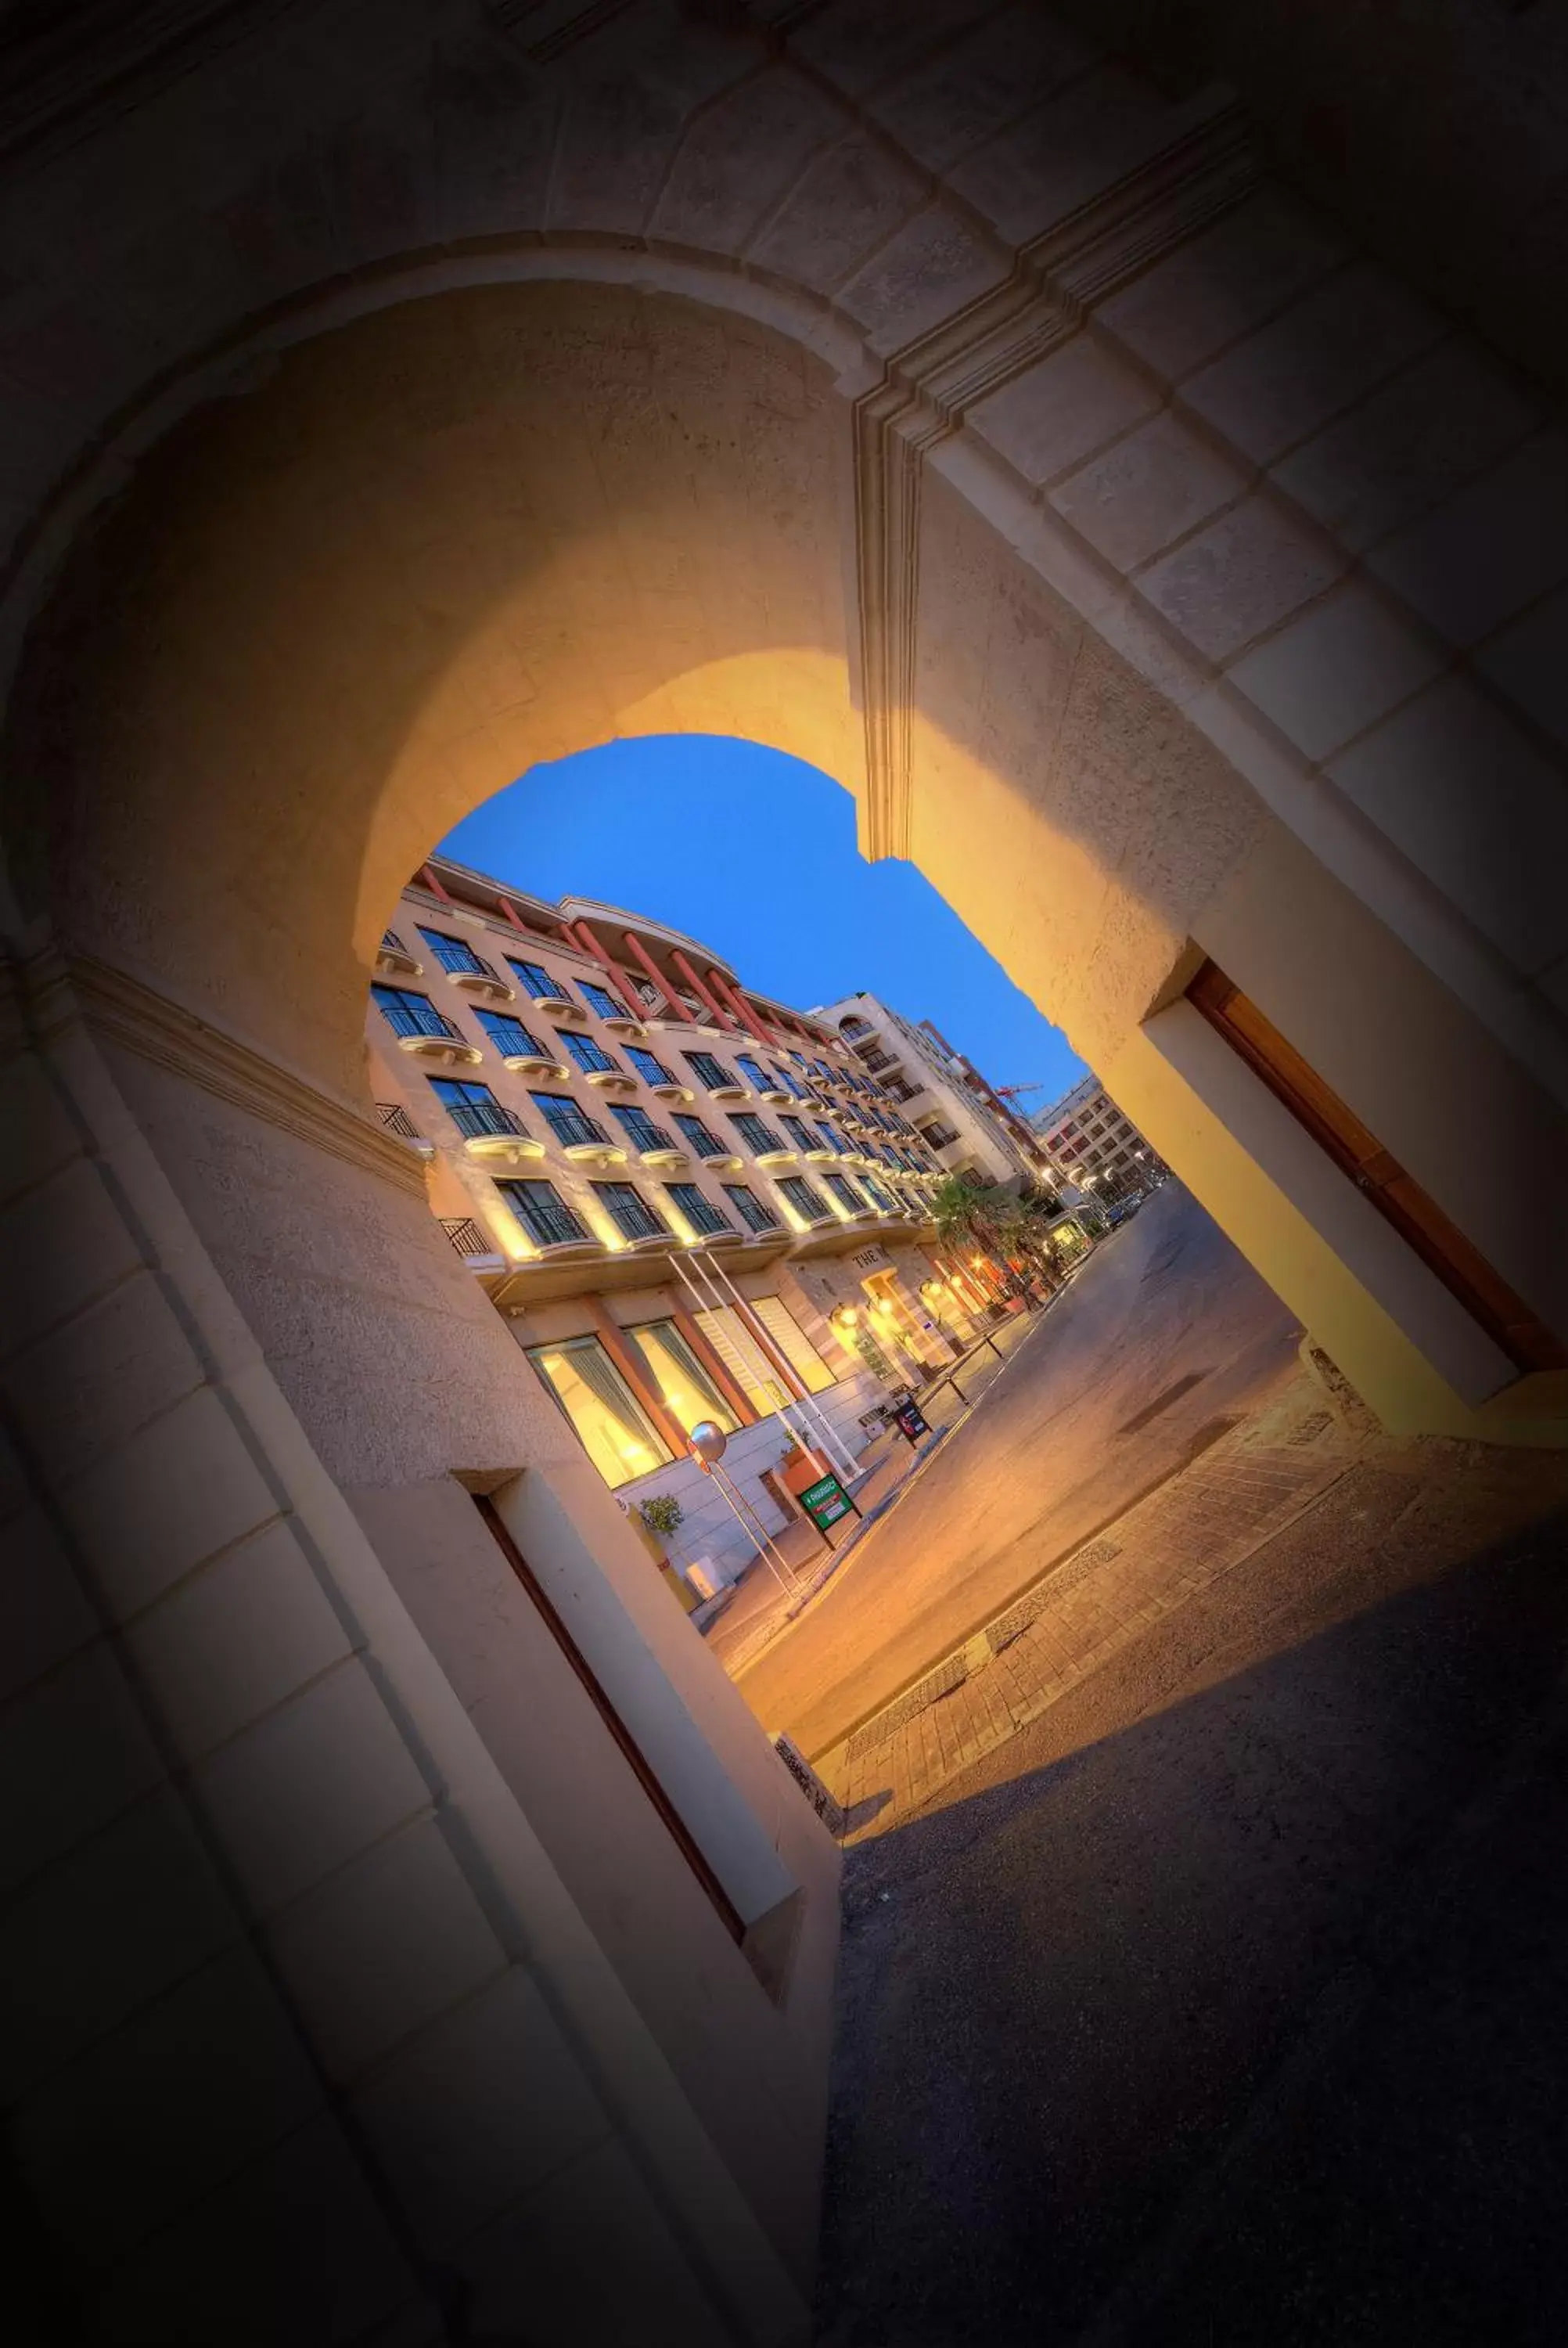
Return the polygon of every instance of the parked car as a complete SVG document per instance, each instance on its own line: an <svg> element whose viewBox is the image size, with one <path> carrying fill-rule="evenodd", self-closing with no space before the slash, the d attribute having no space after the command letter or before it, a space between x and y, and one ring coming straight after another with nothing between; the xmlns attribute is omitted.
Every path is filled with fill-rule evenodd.
<svg viewBox="0 0 1568 2348"><path fill-rule="evenodd" d="M1136 1194L1109 1205L1106 1210L1108 1220L1112 1229L1115 1229L1136 1213L1143 1203L1142 1194Z"/></svg>

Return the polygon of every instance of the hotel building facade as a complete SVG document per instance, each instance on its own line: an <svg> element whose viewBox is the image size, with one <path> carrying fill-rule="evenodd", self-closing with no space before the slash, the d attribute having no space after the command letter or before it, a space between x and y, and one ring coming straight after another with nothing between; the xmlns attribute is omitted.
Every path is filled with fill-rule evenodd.
<svg viewBox="0 0 1568 2348"><path fill-rule="evenodd" d="M782 1532L800 1511L784 1478L804 1445L852 1481L858 1457L882 1431L881 1406L951 1363L999 1306L988 1267L942 1253L928 1201L954 1152L919 1131L907 1081L890 1082L835 1022L761 995L709 948L644 916L573 898L556 905L438 858L410 882L379 952L366 1027L378 1117L425 1163L432 1209L627 1512L657 1495L678 1500L683 1521L667 1547L688 1601L733 1579L755 1546L688 1448L692 1427L708 1419L729 1437L724 1471L766 1533ZM954 1104L967 1142L978 1121Z"/></svg>

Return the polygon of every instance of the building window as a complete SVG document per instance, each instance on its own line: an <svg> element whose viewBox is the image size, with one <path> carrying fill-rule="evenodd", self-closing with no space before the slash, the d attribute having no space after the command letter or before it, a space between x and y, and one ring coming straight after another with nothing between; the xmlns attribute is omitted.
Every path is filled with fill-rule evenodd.
<svg viewBox="0 0 1568 2348"><path fill-rule="evenodd" d="M620 1073L619 1063L592 1038L576 1032L557 1029L558 1038L578 1067L585 1071Z"/></svg>
<svg viewBox="0 0 1568 2348"><path fill-rule="evenodd" d="M826 1188L835 1199L851 1214L857 1214L864 1210L866 1200L849 1178L842 1174L829 1171L822 1178Z"/></svg>
<svg viewBox="0 0 1568 2348"><path fill-rule="evenodd" d="M492 1044L504 1058L513 1057L547 1059L551 1056L540 1040L512 1016L479 1008L477 1016Z"/></svg>
<svg viewBox="0 0 1568 2348"><path fill-rule="evenodd" d="M420 923L419 932L443 970L449 973L486 973L487 965L472 946L464 941L427 928Z"/></svg>
<svg viewBox="0 0 1568 2348"><path fill-rule="evenodd" d="M591 981L578 980L578 988L591 1011L602 1019L625 1018L631 1015L627 1007L608 987Z"/></svg>
<svg viewBox="0 0 1568 2348"><path fill-rule="evenodd" d="M805 1123L797 1116L787 1113L782 1115L779 1121L785 1133L799 1150L805 1151L819 1148L820 1144L815 1140Z"/></svg>
<svg viewBox="0 0 1568 2348"><path fill-rule="evenodd" d="M668 1195L694 1233L710 1234L731 1231L733 1228L722 1211L693 1183L671 1183L665 1186Z"/></svg>
<svg viewBox="0 0 1568 2348"><path fill-rule="evenodd" d="M808 1220L824 1219L830 1211L821 1195L809 1181L800 1177L785 1177L779 1181L780 1191L794 1210Z"/></svg>
<svg viewBox="0 0 1568 2348"><path fill-rule="evenodd" d="M731 1117L729 1121L753 1156L783 1150L782 1139L761 1117L753 1113L740 1113Z"/></svg>
<svg viewBox="0 0 1568 2348"><path fill-rule="evenodd" d="M733 1305L696 1313L697 1324L760 1416L772 1414L794 1397L748 1321ZM808 1394L821 1393L835 1385L835 1375L780 1297L767 1296L749 1300L750 1308Z"/></svg>
<svg viewBox="0 0 1568 2348"><path fill-rule="evenodd" d="M610 1114L620 1126L634 1148L641 1151L669 1148L672 1147L670 1138L640 1106L611 1106Z"/></svg>
<svg viewBox="0 0 1568 2348"><path fill-rule="evenodd" d="M778 1220L747 1186L739 1184L724 1184L724 1191L743 1223L754 1233L779 1229Z"/></svg>
<svg viewBox="0 0 1568 2348"><path fill-rule="evenodd" d="M726 1433L737 1431L741 1423L673 1321L664 1320L629 1329L624 1334L644 1364L663 1405L688 1436L703 1419L714 1422Z"/></svg>
<svg viewBox="0 0 1568 2348"><path fill-rule="evenodd" d="M815 1128L825 1143L838 1155L849 1155L849 1145L834 1128L824 1122L817 1122Z"/></svg>
<svg viewBox="0 0 1568 2348"><path fill-rule="evenodd" d="M497 1188L522 1227L538 1244L544 1246L587 1241L592 1234L547 1179L506 1179L497 1181Z"/></svg>
<svg viewBox="0 0 1568 2348"><path fill-rule="evenodd" d="M700 1157L705 1159L731 1155L726 1147L697 1117L676 1113L673 1122L692 1149Z"/></svg>
<svg viewBox="0 0 1568 2348"><path fill-rule="evenodd" d="M431 1086L458 1130L466 1137L520 1133L525 1129L513 1112L497 1101L487 1085L460 1080L430 1078Z"/></svg>
<svg viewBox="0 0 1568 2348"><path fill-rule="evenodd" d="M701 1083L711 1091L735 1085L736 1078L715 1056L706 1052L683 1054L689 1066Z"/></svg>
<svg viewBox="0 0 1568 2348"><path fill-rule="evenodd" d="M590 1459L610 1487L621 1486L671 1461L673 1456L597 1338L585 1337L528 1349L528 1359L577 1434Z"/></svg>
<svg viewBox="0 0 1568 2348"><path fill-rule="evenodd" d="M506 960L528 994L535 998L564 998L564 985L540 964L507 955Z"/></svg>
<svg viewBox="0 0 1568 2348"><path fill-rule="evenodd" d="M554 1138L564 1146L609 1141L610 1138L605 1128L588 1114L569 1096L533 1092L530 1097L546 1120Z"/></svg>
<svg viewBox="0 0 1568 2348"><path fill-rule="evenodd" d="M461 1030L423 994L380 984L372 985L372 997L395 1033L403 1037L419 1035L461 1037Z"/></svg>
<svg viewBox="0 0 1568 2348"><path fill-rule="evenodd" d="M751 1300L752 1307L808 1393L823 1392L835 1384L835 1375L802 1326L779 1296L772 1295Z"/></svg>
<svg viewBox="0 0 1568 2348"><path fill-rule="evenodd" d="M642 1081L650 1086L672 1085L676 1082L671 1071L652 1053L634 1045L629 1045L625 1055Z"/></svg>
<svg viewBox="0 0 1568 2348"><path fill-rule="evenodd" d="M669 1228L649 1206L633 1184L613 1181L595 1181L591 1186L619 1231L630 1241L669 1235Z"/></svg>
<svg viewBox="0 0 1568 2348"><path fill-rule="evenodd" d="M802 1102L809 1100L809 1095L796 1077L787 1070L780 1068L776 1071L777 1083Z"/></svg>
<svg viewBox="0 0 1568 2348"><path fill-rule="evenodd" d="M737 1056L737 1066L748 1080L758 1092L778 1088L776 1080L772 1071L764 1066L753 1056L743 1053Z"/></svg>
<svg viewBox="0 0 1568 2348"><path fill-rule="evenodd" d="M892 1200L884 1186L873 1176L862 1175L862 1186L875 1206L884 1213L891 1213L895 1211Z"/></svg>

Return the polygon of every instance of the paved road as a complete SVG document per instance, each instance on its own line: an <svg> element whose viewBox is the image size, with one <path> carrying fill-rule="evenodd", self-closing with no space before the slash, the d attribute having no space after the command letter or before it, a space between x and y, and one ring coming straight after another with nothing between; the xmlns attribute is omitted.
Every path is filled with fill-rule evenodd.
<svg viewBox="0 0 1568 2348"><path fill-rule="evenodd" d="M817 2348L1557 2348L1568 2328L1568 1879L1560 1859L1568 1818L1568 1459L1520 1453L1432 1459L1386 1455L1354 1468L1313 1510L938 1796L935 1807L848 1855Z"/></svg>
<svg viewBox="0 0 1568 2348"><path fill-rule="evenodd" d="M957 1434L857 1550L815 1605L737 1679L743 1694L766 1730L787 1729L809 1753L821 1752L992 1615L1059 1557L1179 1465L1214 1422L1247 1409L1294 1366L1300 1329L1188 1194L1172 1181L1092 1256ZM1130 1425L1160 1404L1145 1426Z"/></svg>

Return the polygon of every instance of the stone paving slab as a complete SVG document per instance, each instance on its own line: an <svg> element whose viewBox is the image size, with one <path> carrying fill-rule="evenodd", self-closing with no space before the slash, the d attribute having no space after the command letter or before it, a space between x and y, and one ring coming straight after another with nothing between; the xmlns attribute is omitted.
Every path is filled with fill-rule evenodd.
<svg viewBox="0 0 1568 2348"><path fill-rule="evenodd" d="M1358 1447L1306 1380L1294 1383L1277 1403L1219 1439L1192 1465L1059 1564L962 1648L937 1662L922 1679L826 1753L813 1756L814 1765L850 1818L845 1841L861 1840L899 1827L950 1778L1000 1744L1241 1561L1328 1489L1358 1457Z"/></svg>

